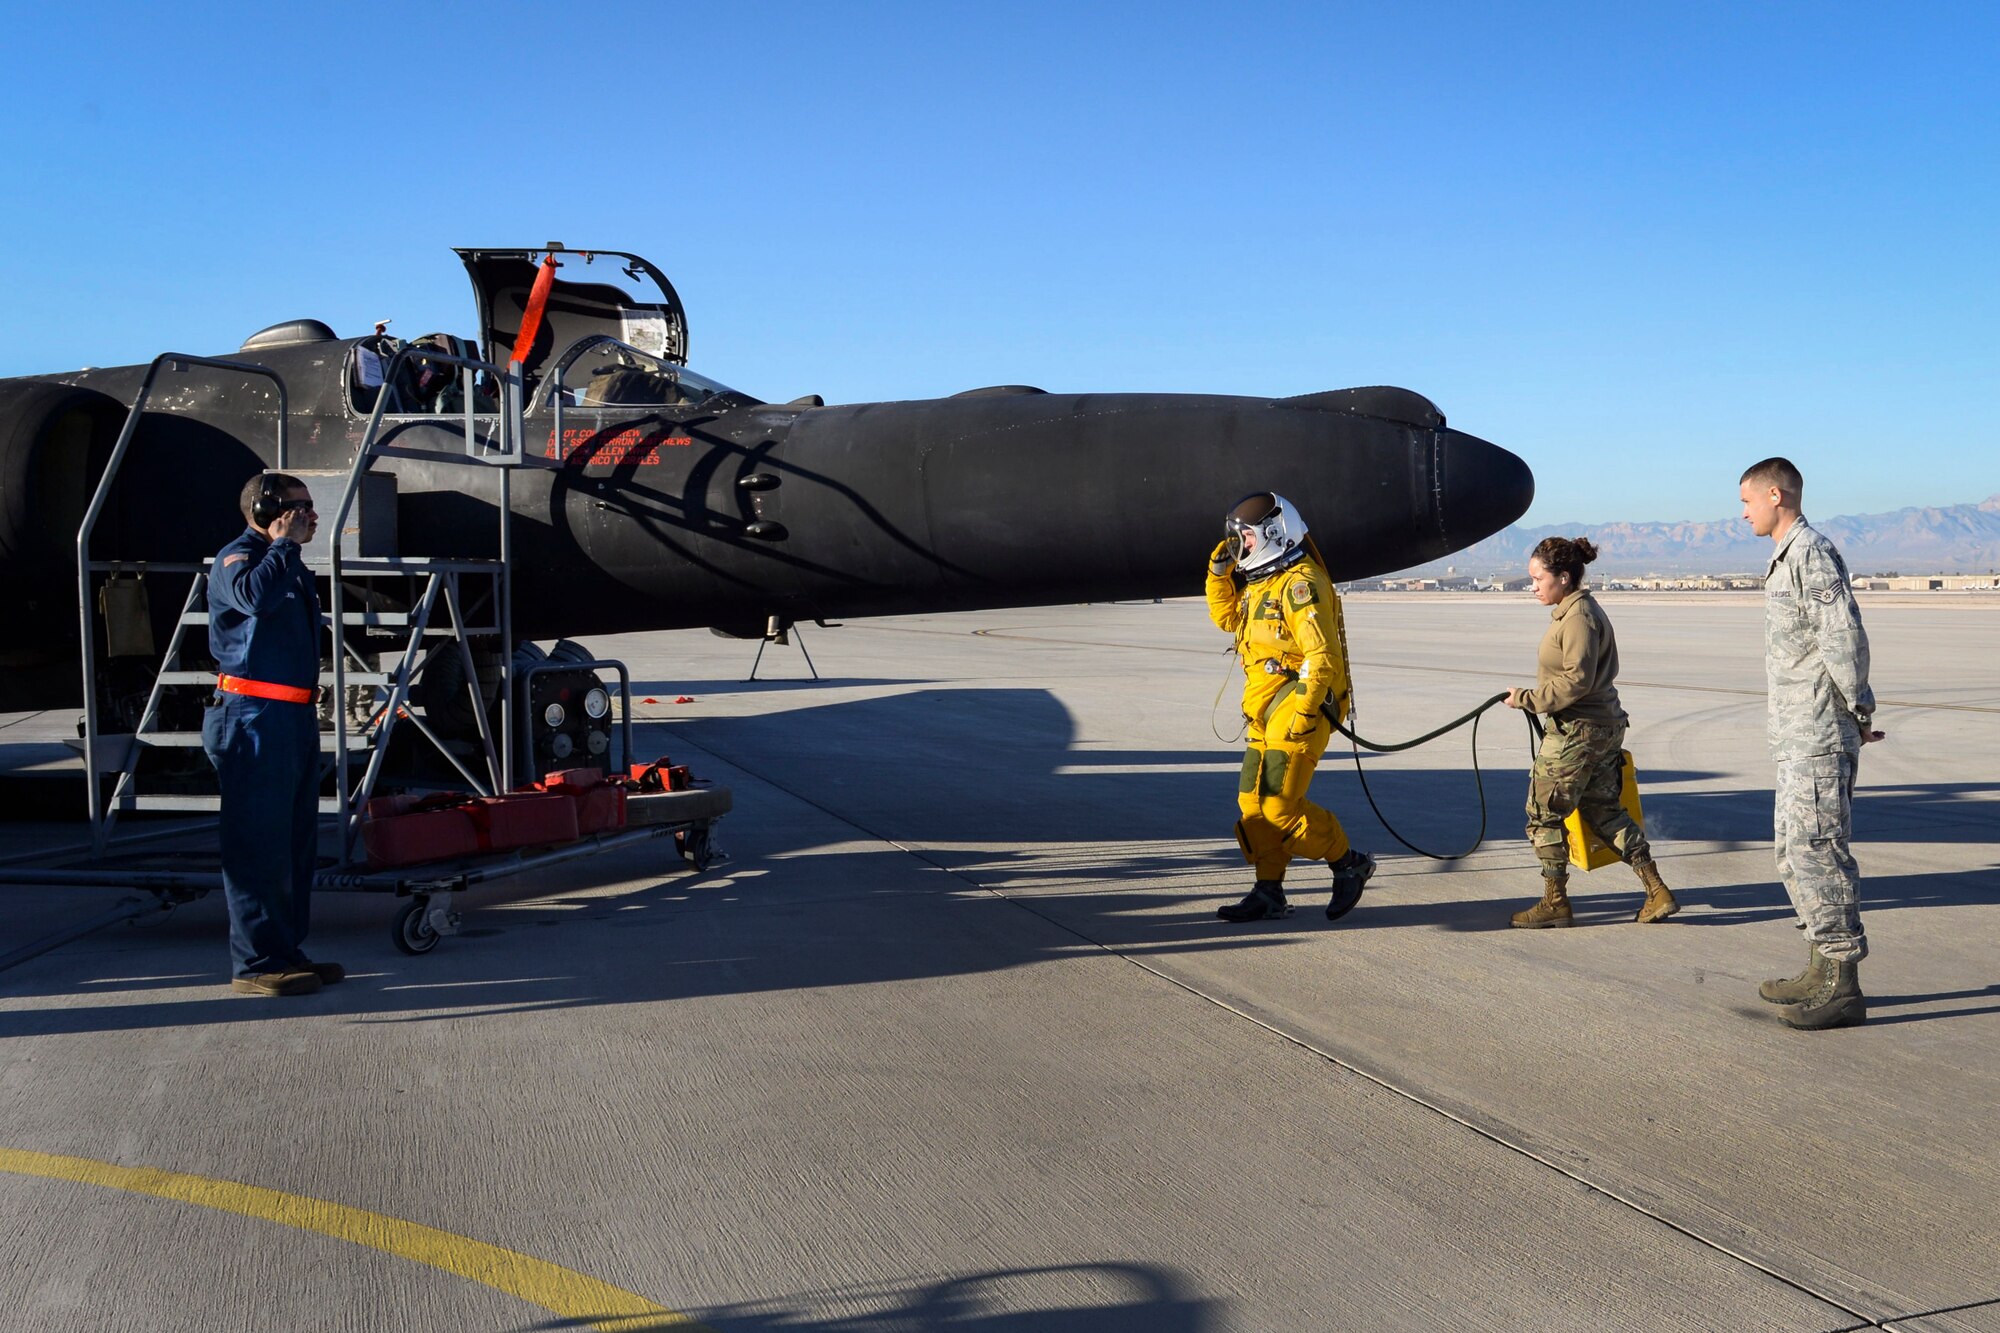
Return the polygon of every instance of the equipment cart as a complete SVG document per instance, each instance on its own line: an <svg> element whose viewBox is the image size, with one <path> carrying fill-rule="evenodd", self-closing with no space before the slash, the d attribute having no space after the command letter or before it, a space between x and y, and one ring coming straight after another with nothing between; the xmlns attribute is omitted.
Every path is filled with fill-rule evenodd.
<svg viewBox="0 0 2000 1333"><path fill-rule="evenodd" d="M406 450L383 434L383 398L344 478L338 508L317 564L330 628L322 691L322 748L331 782L320 813L339 822L339 854L314 879L319 890L389 893L408 900L391 927L398 949L425 954L458 924L453 898L472 886L648 840L672 837L678 855L701 871L719 856L713 825L732 807L729 791L718 788L646 793L630 802L644 821L539 844L388 868L364 854L362 834L379 788L414 785L386 777L393 748L428 747L431 786L458 787L473 801L505 801L517 788L517 773L588 765L622 775L633 762L629 676L622 662L597 660L567 641L548 653L514 642L512 621L511 476L523 465L521 374L477 358L405 346L388 366L392 377L415 355L433 371L455 367L470 404L475 376L489 376L506 390L499 412L465 416L462 454ZM189 864L186 853L134 854L124 848L169 842L210 825L156 829L112 839L122 811L202 813L220 808L214 791L188 791L186 779L201 770L199 712L185 691L214 688L204 664L206 563L178 565L119 550L116 559L93 559L93 534L161 373L203 370L269 383L277 401L275 468L288 465L283 382L262 365L169 353L152 363L77 532L78 588L85 709L80 732L90 816L88 856L42 855L0 867L0 885L126 887L151 895L0 957L0 970L99 927L191 900L223 886L219 869ZM382 457L471 468L464 494L494 506L498 558L405 557L396 551L394 475L371 470ZM156 575L188 577L182 611L148 684L112 710L98 680L118 635L114 617L134 589L111 587L148 568ZM179 789L147 789L162 768L179 774ZM617 674L616 740L611 701L599 671Z"/></svg>

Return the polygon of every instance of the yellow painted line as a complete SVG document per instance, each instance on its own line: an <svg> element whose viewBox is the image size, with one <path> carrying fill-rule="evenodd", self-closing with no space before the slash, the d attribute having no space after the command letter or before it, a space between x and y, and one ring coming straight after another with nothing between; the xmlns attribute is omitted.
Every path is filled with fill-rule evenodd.
<svg viewBox="0 0 2000 1333"><path fill-rule="evenodd" d="M576 1271L523 1254L438 1229L355 1208L250 1185L150 1168L123 1167L86 1158L0 1148L0 1171L129 1191L245 1216L318 1233L425 1264L483 1284L559 1315L611 1333L635 1333L639 1330L674 1329L689 1333L714 1333L695 1320Z"/></svg>

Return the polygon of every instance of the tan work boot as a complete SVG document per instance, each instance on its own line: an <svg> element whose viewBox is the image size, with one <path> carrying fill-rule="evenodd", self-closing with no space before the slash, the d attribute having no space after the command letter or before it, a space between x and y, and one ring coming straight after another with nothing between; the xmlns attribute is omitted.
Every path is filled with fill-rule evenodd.
<svg viewBox="0 0 2000 1333"><path fill-rule="evenodd" d="M306 969L234 977L231 982L232 990L239 993L265 997L273 997L311 994L321 990L321 978Z"/></svg>
<svg viewBox="0 0 2000 1333"><path fill-rule="evenodd" d="M1555 877L1544 875L1544 894L1541 900L1527 909L1512 915L1510 924L1517 928L1569 927L1572 923L1573 915L1567 894L1567 876Z"/></svg>
<svg viewBox="0 0 2000 1333"><path fill-rule="evenodd" d="M1794 1029L1814 1030L1859 1025L1866 1021L1866 1003L1858 984L1858 964L1853 961L1838 961L1826 959L1815 950L1816 958L1821 962L1826 980L1821 988L1799 1002L1786 1005L1780 1012L1781 1020Z"/></svg>
<svg viewBox="0 0 2000 1333"><path fill-rule="evenodd" d="M1645 888L1646 896L1634 919L1639 923L1650 923L1662 921L1679 911L1679 904L1659 873L1655 863L1649 860L1642 863L1636 863L1632 866Z"/></svg>
<svg viewBox="0 0 2000 1333"><path fill-rule="evenodd" d="M1783 1005L1800 1004L1820 990L1830 988L1834 981L1832 960L1825 958L1813 945L1808 945L1808 963L1802 972L1791 978L1766 980L1759 985L1759 996L1767 1002Z"/></svg>

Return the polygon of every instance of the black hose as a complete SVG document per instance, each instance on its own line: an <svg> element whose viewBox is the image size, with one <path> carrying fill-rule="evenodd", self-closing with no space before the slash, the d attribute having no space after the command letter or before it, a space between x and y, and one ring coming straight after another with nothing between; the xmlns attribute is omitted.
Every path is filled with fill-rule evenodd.
<svg viewBox="0 0 2000 1333"><path fill-rule="evenodd" d="M1488 811L1477 747L1478 722L1484 713L1507 699L1507 691L1494 695L1463 716L1408 741L1392 744L1378 744L1361 737L1339 721L1324 704L1322 710L1337 731L1349 739L1358 776L1371 809L1390 835L1403 846L1426 858L1446 862L1462 859L1477 851L1483 842L1487 824ZM1474 841L1465 851L1454 854L1441 854L1423 849L1402 836L1385 817L1372 796L1360 758L1362 747L1377 753L1390 753L1412 749L1468 723L1472 724L1471 745L1473 766L1480 807L1480 826ZM1538 730L1533 714L1527 714L1532 738Z"/></svg>
<svg viewBox="0 0 2000 1333"><path fill-rule="evenodd" d="M1470 722L1475 722L1484 712L1506 700L1508 693L1503 691L1486 700L1465 715L1408 741L1392 744L1379 744L1361 737L1335 718L1326 705L1322 703L1321 710L1332 722L1334 729L1361 748L1380 753L1390 753L1412 749Z"/></svg>

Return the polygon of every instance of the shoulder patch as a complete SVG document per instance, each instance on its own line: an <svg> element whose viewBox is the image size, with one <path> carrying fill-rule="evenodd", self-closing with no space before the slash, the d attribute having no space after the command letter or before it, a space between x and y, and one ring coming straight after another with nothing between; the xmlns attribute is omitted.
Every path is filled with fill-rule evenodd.
<svg viewBox="0 0 2000 1333"><path fill-rule="evenodd" d="M1306 579L1298 579L1291 584L1288 590L1288 596L1292 605L1296 607L1303 607L1314 601L1315 593L1310 581Z"/></svg>
<svg viewBox="0 0 2000 1333"><path fill-rule="evenodd" d="M226 567L238 563L247 561L248 557L246 553L239 552L225 557L222 563Z"/></svg>

